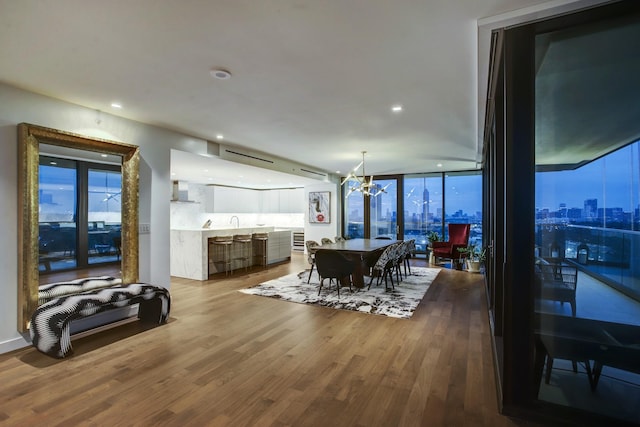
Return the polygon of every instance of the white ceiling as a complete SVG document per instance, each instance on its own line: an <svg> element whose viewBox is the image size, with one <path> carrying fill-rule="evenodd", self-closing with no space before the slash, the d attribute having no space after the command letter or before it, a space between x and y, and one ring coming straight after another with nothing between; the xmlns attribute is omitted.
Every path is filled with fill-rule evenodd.
<svg viewBox="0 0 640 427"><path fill-rule="evenodd" d="M545 3L540 0L362 0L338 1L280 0L178 0L0 0L0 82L113 114L215 141L217 134L224 134L224 142L262 151L333 173L339 170L345 174L360 161L362 150L367 150L367 173L384 174L476 169L480 156L478 129L478 83L478 20ZM232 79L216 80L209 73L216 66L231 71ZM391 105L399 103L405 108L399 115L390 112ZM112 109L111 102L121 102L123 109Z"/></svg>

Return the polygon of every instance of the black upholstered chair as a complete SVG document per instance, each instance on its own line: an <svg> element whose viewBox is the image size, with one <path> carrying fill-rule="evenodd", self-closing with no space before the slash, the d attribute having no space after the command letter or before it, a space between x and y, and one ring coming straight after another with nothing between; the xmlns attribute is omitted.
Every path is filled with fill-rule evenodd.
<svg viewBox="0 0 640 427"><path fill-rule="evenodd" d="M336 284L338 295L339 297L340 288L341 284L348 283L350 290L351 288L351 275L356 268L356 261L349 259L339 252L334 250L326 249L318 249L315 255L315 261L318 272L321 278L318 294L319 296L325 279L336 280Z"/></svg>

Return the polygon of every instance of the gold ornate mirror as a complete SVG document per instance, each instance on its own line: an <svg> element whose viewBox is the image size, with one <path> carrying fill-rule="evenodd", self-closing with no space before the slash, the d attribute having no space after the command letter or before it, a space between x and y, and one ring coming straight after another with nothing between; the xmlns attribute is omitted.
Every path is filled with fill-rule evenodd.
<svg viewBox="0 0 640 427"><path fill-rule="evenodd" d="M39 279L39 246L38 242L39 226L39 145L45 144L121 156L122 189L121 236L121 261L122 279L124 283L138 282L138 200L139 148L134 145L87 137L75 134L23 123L18 126L18 150L19 172L18 189L19 217L18 232L19 254L18 278L19 282L18 297L18 330L23 333L28 329L31 316L37 306Z"/></svg>

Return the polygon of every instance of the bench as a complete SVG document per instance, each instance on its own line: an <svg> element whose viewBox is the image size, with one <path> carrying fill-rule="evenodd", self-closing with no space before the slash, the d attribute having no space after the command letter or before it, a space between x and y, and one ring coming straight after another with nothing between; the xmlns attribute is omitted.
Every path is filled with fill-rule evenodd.
<svg viewBox="0 0 640 427"><path fill-rule="evenodd" d="M40 352L56 358L63 358L73 353L70 336L70 325L71 321L91 316L95 314L132 305L139 303L138 318L143 321L161 324L167 321L170 310L170 295L168 290L158 286L140 283L134 283L125 285L116 285L105 288L95 289L76 294L65 295L51 300L39 306L32 315L30 330L32 343Z"/></svg>

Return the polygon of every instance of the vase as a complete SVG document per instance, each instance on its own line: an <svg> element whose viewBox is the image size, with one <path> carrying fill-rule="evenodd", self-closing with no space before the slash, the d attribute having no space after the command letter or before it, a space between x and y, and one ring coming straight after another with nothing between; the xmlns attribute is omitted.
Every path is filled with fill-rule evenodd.
<svg viewBox="0 0 640 427"><path fill-rule="evenodd" d="M467 260L466 263L468 272L476 273L480 272L481 262L482 261L474 260Z"/></svg>

